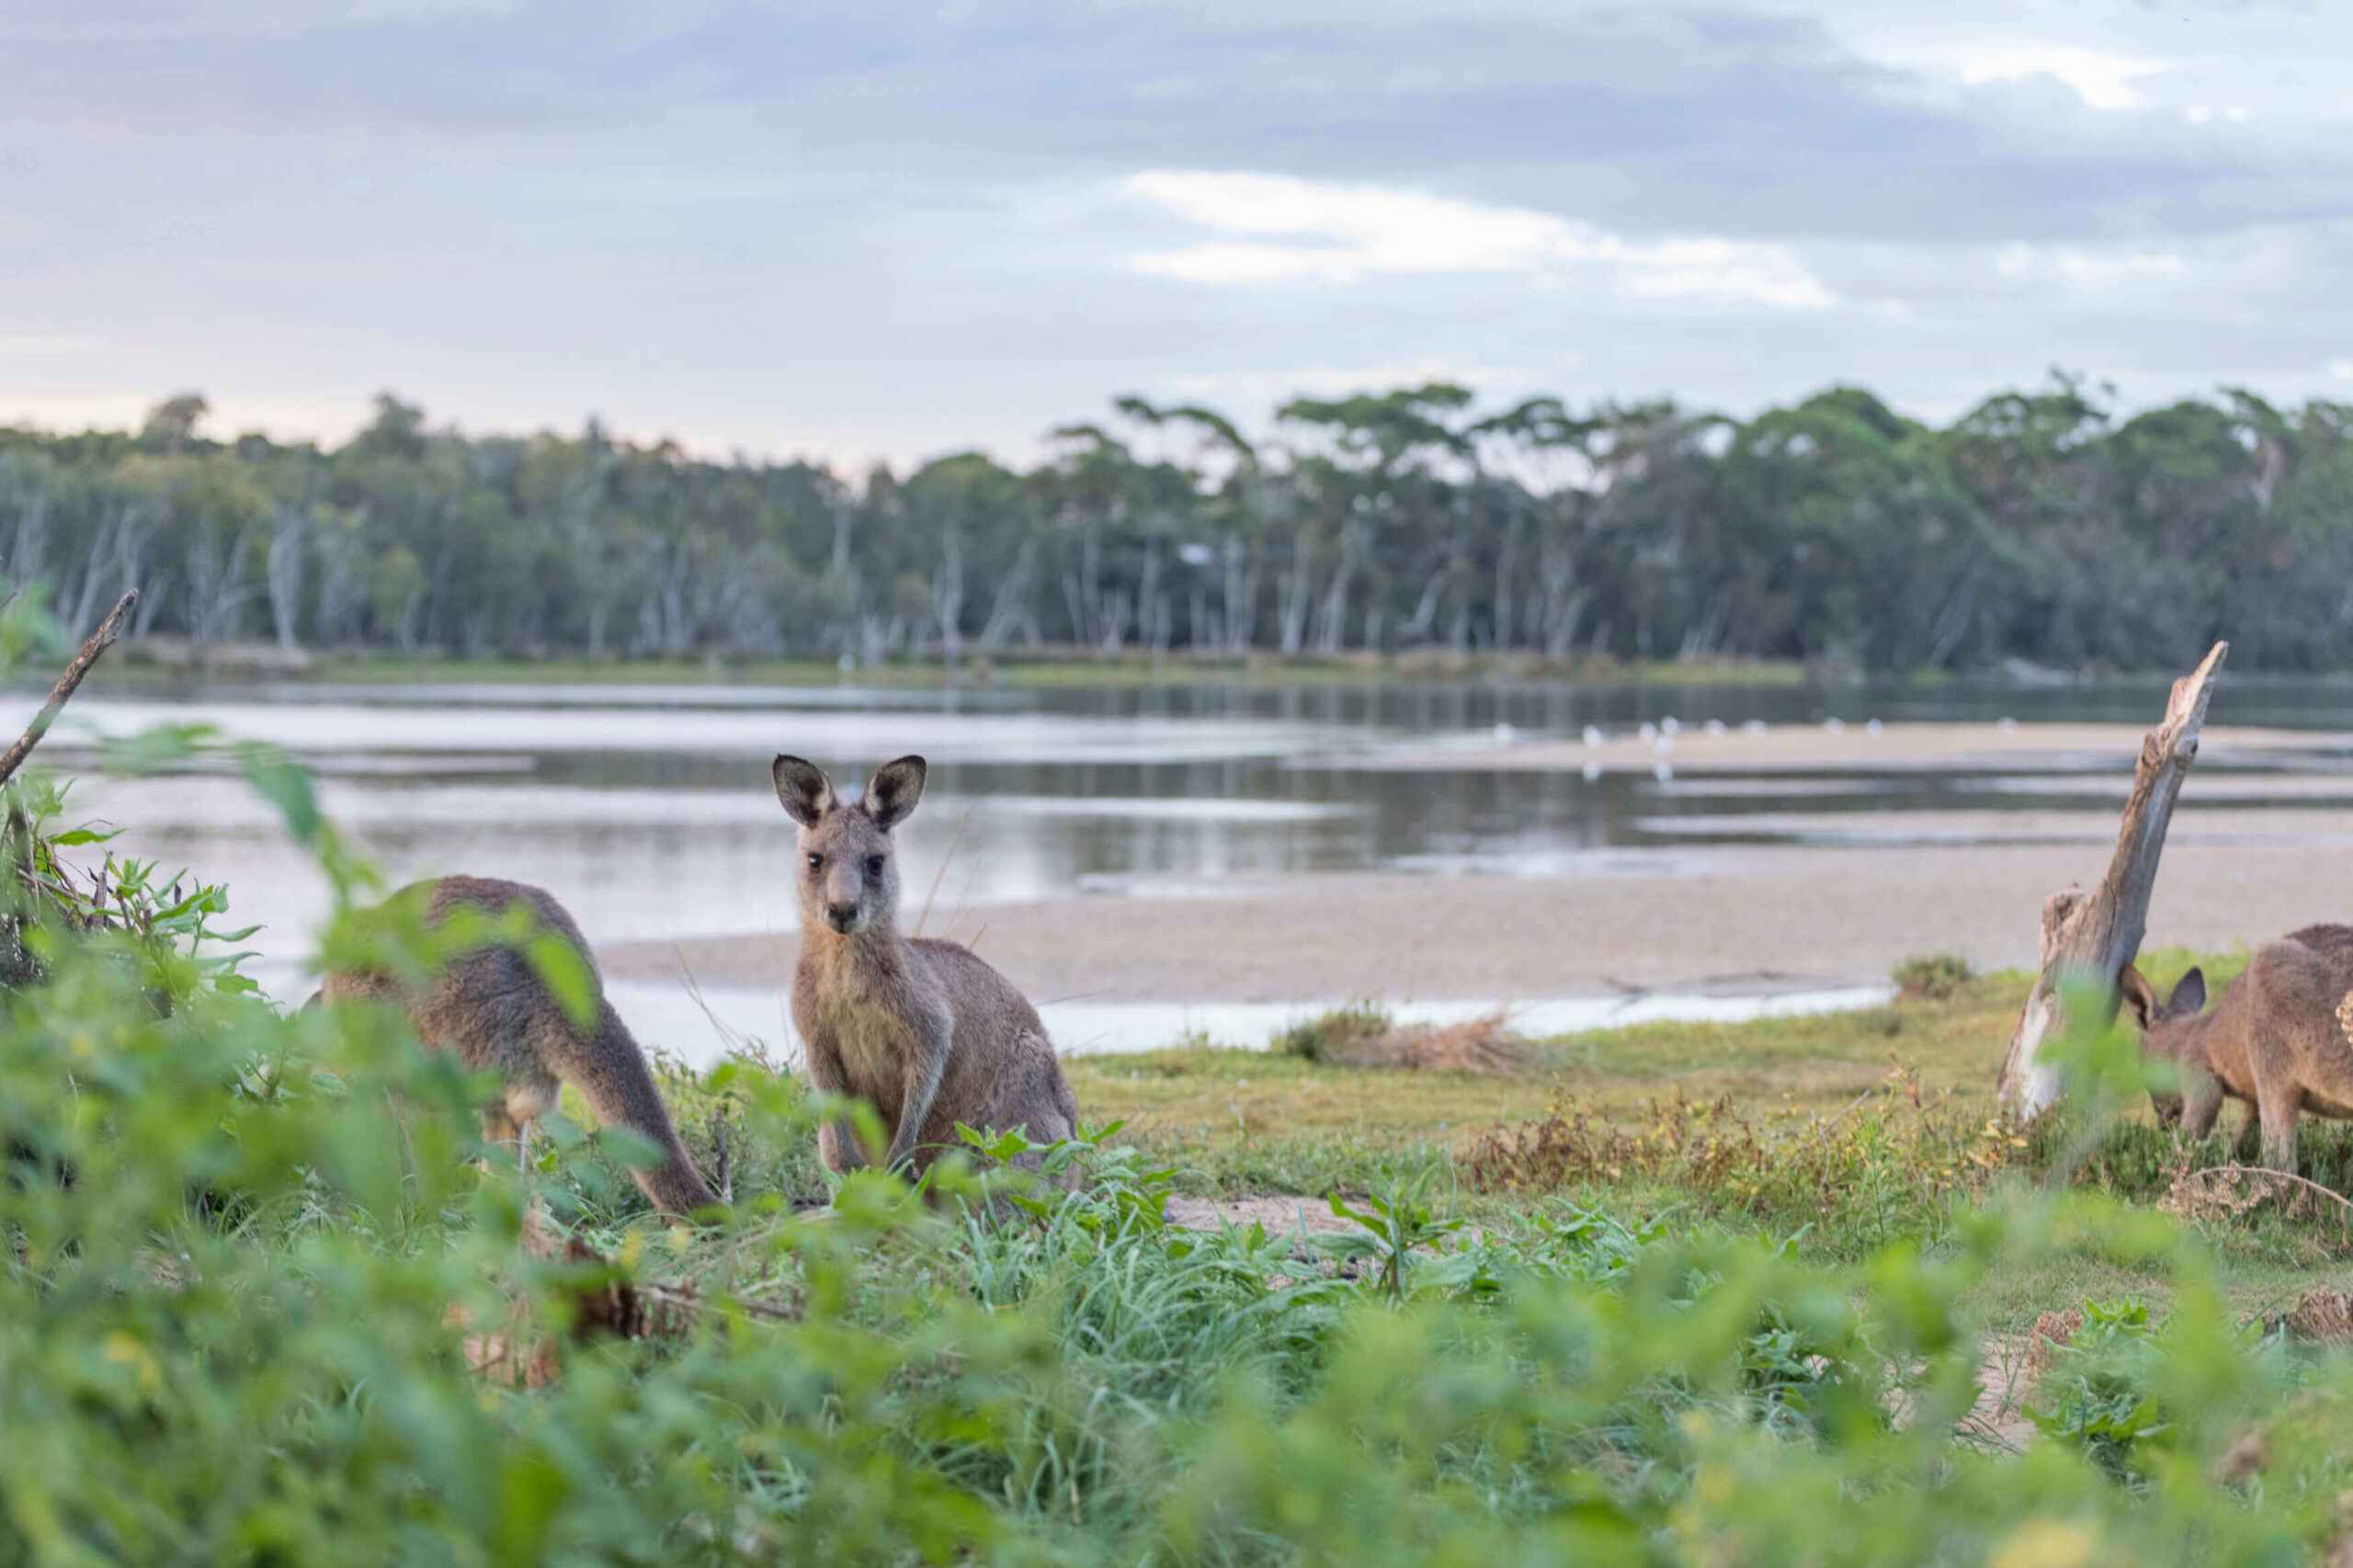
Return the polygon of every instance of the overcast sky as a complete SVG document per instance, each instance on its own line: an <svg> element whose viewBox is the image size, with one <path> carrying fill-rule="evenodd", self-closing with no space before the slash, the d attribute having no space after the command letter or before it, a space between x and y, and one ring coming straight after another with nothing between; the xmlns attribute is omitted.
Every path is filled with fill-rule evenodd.
<svg viewBox="0 0 2353 1568"><path fill-rule="evenodd" d="M1025 460L1051 424L1098 415L1118 392L1207 400L1255 422L1282 395L1455 378L1495 403L1541 390L1585 401L1665 395L1739 414L1848 381L1936 419L2061 366L2113 381L2135 405L2243 382L2280 399L2353 394L2353 6L2242 0L1732 0L1695 6L1494 0L1195 0L1189 4L514 5L478 0L0 0L0 421L124 425L168 392L202 389L219 410L212 428L340 438L386 387L472 430L573 428L593 412L618 431L708 451L904 460L975 444Z"/></svg>

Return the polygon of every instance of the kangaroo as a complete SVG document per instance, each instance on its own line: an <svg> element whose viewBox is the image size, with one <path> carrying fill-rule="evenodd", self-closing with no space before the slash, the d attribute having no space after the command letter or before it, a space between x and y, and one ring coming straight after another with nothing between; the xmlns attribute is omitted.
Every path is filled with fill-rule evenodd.
<svg viewBox="0 0 2353 1568"><path fill-rule="evenodd" d="M318 1000L386 1000L403 1008L420 1039L432 1050L453 1051L468 1070L495 1070L504 1077L504 1095L483 1112L484 1139L523 1146L526 1127L557 1100L562 1082L577 1087L603 1123L627 1127L656 1142L664 1156L659 1165L631 1172L641 1187L659 1208L681 1217L722 1202L698 1171L679 1140L640 1046L607 999L585 938L567 912L544 890L506 881L454 876L414 884L394 894L392 903L422 903L426 924L438 926L456 910L472 909L494 918L519 904L529 907L538 926L571 946L597 984L597 1017L585 1031L577 1027L525 955L510 946L487 946L460 953L418 994L388 974L341 971L326 974Z"/></svg>
<svg viewBox="0 0 2353 1568"><path fill-rule="evenodd" d="M792 992L792 1019L805 1044L811 1082L818 1089L864 1099L873 1105L890 1133L881 1164L915 1176L926 1171L941 1151L957 1146L956 1124L999 1131L1019 1128L1041 1144L1072 1136L1077 1117L1074 1099L1036 1010L1011 983L961 945L902 936L895 926L900 881L891 832L914 812L926 779L923 757L904 756L877 768L858 802L843 804L822 769L797 756L779 756L771 770L779 800L799 827L798 893L803 933ZM877 1151L860 1147L847 1118L819 1129L819 1155L836 1173L876 1162Z"/></svg>
<svg viewBox="0 0 2353 1568"><path fill-rule="evenodd" d="M2296 1167L2298 1117L2302 1110L2331 1119L2353 1119L2353 926L2314 925L2261 947L2211 1011L2205 1011L2206 983L2200 969L2188 971L2164 1003L2140 971L2128 966L2119 981L2122 997L2140 1027L2146 1057L2176 1063L2181 1081L2177 1094L2151 1094L2161 1122L2200 1139L2211 1132L2226 1096L2246 1105L2236 1144L2244 1159L2259 1129L2263 1165L2291 1173Z"/></svg>

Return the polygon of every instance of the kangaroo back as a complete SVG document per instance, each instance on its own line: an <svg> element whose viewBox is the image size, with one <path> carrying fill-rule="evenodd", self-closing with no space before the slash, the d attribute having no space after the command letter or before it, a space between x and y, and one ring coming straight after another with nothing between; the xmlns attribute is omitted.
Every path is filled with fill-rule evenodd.
<svg viewBox="0 0 2353 1568"><path fill-rule="evenodd" d="M498 880L454 877L414 885L393 895L394 902L423 900L425 923L438 927L455 912L466 908L494 917L519 904L530 908L537 926L570 946L595 986L596 1015L586 1028L578 1027L526 954L502 942L455 955L421 992L380 973L347 971L327 974L321 994L326 1001L379 998L401 1006L422 1040L432 1050L450 1051L470 1070L497 1072L503 1083L503 1099L485 1115L485 1131L494 1141L520 1136L521 1129L555 1102L561 1083L577 1087L603 1123L626 1127L654 1142L663 1153L658 1165L631 1173L649 1199L671 1213L685 1214L721 1201L696 1170L677 1134L639 1044L607 999L585 938L563 906L541 889Z"/></svg>
<svg viewBox="0 0 2353 1568"><path fill-rule="evenodd" d="M597 1021L585 1036L573 1030L560 1008L547 1044L546 1058L558 1077L579 1090L602 1124L626 1127L655 1142L663 1158L652 1166L631 1170L646 1197L665 1211L684 1216L722 1201L699 1172L679 1138L641 1047L610 1004L599 995Z"/></svg>

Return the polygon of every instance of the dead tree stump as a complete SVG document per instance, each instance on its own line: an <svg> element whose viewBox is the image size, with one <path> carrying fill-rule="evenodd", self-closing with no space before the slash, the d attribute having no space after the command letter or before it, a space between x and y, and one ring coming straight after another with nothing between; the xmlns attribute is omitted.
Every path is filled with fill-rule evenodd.
<svg viewBox="0 0 2353 1568"><path fill-rule="evenodd" d="M2194 672L2175 683L2163 722L2144 737L2111 862L2098 887L2087 893L2074 886L2051 896L2042 912L2040 968L1997 1075L1996 1094L2003 1104L2030 1118L2058 1097L2058 1074L2041 1060L2042 1046L2065 1027L2060 986L2068 978L2097 983L2107 999L2102 1022L2114 1016L2119 974L2134 959L2144 934L2147 910L2172 812L2195 756L2216 672L2227 654L2228 642L2217 642Z"/></svg>

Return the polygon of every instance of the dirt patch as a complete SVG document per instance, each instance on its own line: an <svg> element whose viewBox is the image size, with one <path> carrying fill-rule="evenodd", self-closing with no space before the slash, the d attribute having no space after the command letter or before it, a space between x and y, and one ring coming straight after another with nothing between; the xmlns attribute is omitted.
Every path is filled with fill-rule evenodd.
<svg viewBox="0 0 2353 1568"><path fill-rule="evenodd" d="M1353 1222L1331 1212L1328 1201L1292 1195L1267 1193L1221 1199L1173 1196L1167 1199L1165 1212L1169 1223L1189 1230L1215 1230L1222 1223L1245 1228L1256 1222L1270 1235L1299 1233L1302 1228L1312 1233L1339 1233L1355 1228Z"/></svg>

